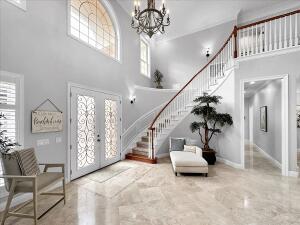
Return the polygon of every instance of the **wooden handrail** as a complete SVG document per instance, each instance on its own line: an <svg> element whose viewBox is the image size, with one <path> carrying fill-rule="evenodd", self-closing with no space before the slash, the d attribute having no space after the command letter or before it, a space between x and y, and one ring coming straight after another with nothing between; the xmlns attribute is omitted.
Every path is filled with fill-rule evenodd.
<svg viewBox="0 0 300 225"><path fill-rule="evenodd" d="M158 118L161 114L175 98L191 83L203 70L207 68L209 64L213 62L226 46L227 44L230 40L235 31L235 28L231 33L229 37L226 41L221 48L209 62L199 71L189 80L189 82L184 85L180 90L161 110L157 115L151 124L149 128L149 130L154 130L155 128L153 126L155 122L156 122Z"/></svg>
<svg viewBox="0 0 300 225"><path fill-rule="evenodd" d="M255 22L245 25L238 27L238 30L243 29L254 26L260 24L267 22L268 22L279 19L284 17L293 15L299 13L300 13L300 9L296 10L291 12L276 16L262 20Z"/></svg>

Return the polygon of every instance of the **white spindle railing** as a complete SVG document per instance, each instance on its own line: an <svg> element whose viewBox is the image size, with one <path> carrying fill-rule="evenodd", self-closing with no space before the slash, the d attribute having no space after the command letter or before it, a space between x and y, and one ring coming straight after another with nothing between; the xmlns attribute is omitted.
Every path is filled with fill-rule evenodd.
<svg viewBox="0 0 300 225"><path fill-rule="evenodd" d="M232 33L224 45L215 57L201 70L169 101L156 117L152 123L149 129L150 134L149 155L150 158L154 159L156 154L155 148L158 138L166 134L167 130L172 128L172 122L176 121L176 119L185 114L189 113L189 107L193 106L193 101L196 97L201 95L205 92L209 92L212 85L216 85L218 80L224 77L225 70L232 66L233 66L234 52L235 48L234 33L233 31Z"/></svg>
<svg viewBox="0 0 300 225"><path fill-rule="evenodd" d="M248 25L243 26L238 29L238 57L245 57L273 51L295 47L300 46L299 39L300 34L299 31L299 18L300 10L298 10L293 12L280 16L275 17L262 21Z"/></svg>

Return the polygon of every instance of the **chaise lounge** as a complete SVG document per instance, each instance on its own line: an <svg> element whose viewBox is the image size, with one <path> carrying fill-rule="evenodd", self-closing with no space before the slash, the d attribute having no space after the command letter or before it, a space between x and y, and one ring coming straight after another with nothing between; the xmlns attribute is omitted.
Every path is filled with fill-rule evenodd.
<svg viewBox="0 0 300 225"><path fill-rule="evenodd" d="M172 164L173 169L176 177L178 173L198 173L205 174L205 176L208 176L208 164L204 158L202 156L202 149L196 146L186 145L185 144L185 139L183 138L170 138L170 156Z"/></svg>

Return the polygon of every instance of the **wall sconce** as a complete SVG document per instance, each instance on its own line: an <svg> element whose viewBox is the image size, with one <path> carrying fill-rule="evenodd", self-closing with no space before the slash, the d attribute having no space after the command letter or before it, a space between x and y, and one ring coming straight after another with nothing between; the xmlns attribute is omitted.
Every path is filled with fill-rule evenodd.
<svg viewBox="0 0 300 225"><path fill-rule="evenodd" d="M130 99L130 103L132 104L135 103L136 99L136 96L132 96Z"/></svg>
<svg viewBox="0 0 300 225"><path fill-rule="evenodd" d="M210 51L209 47L206 51L206 56L208 59L210 55Z"/></svg>

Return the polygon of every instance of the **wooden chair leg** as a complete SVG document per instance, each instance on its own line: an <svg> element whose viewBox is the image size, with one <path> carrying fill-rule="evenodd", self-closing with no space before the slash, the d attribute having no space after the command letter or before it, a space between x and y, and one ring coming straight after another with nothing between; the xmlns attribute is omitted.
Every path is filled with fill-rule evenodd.
<svg viewBox="0 0 300 225"><path fill-rule="evenodd" d="M33 187L33 203L34 219L34 225L37 225L37 183L35 179Z"/></svg>
<svg viewBox="0 0 300 225"><path fill-rule="evenodd" d="M65 179L62 180L63 184L63 188L64 200L64 206L66 203L66 188Z"/></svg>
<svg viewBox="0 0 300 225"><path fill-rule="evenodd" d="M3 213L2 222L1 220L1 225L4 225L5 221L7 217L7 215L9 211L10 207L14 194L15 187L16 183L15 185L15 180L12 180L12 182L10 190L7 201L5 209Z"/></svg>

